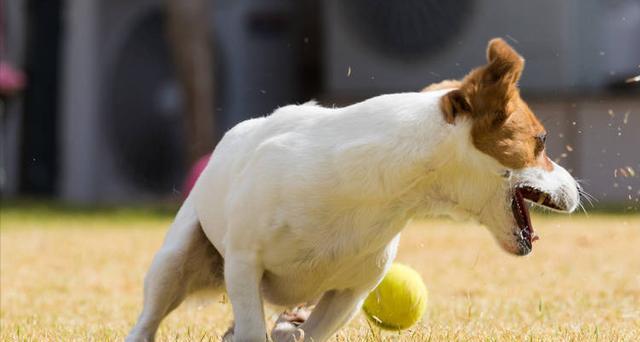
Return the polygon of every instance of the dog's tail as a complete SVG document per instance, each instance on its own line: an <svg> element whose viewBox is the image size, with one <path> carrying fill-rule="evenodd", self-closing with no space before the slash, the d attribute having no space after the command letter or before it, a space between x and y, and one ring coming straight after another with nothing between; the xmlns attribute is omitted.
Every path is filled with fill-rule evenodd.
<svg viewBox="0 0 640 342"><path fill-rule="evenodd" d="M224 282L223 269L224 261L221 255L204 234L190 195L180 208L160 250L155 257L145 279L144 294L144 307L137 324L128 336L127 341L145 341L152 340L160 323L165 316L179 305L189 293L202 289L222 289Z"/></svg>
<svg viewBox="0 0 640 342"><path fill-rule="evenodd" d="M187 197L177 214L175 219L166 237L163 248L179 250L183 258L181 268L185 275L189 277L188 292L192 292L204 288L218 288L222 286L224 281L223 269L224 271L224 261L223 257L206 236L203 230L194 205L192 195Z"/></svg>

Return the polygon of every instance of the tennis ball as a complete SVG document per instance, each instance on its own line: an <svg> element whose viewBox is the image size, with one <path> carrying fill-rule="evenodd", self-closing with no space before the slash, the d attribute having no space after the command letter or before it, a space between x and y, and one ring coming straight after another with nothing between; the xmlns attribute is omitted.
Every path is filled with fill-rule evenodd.
<svg viewBox="0 0 640 342"><path fill-rule="evenodd" d="M416 271L405 265L394 263L382 281L368 296L363 305L363 310L367 317L376 325L383 329L390 330L403 330L408 328L418 322L425 313L427 305L428 293L420 275Z"/></svg>

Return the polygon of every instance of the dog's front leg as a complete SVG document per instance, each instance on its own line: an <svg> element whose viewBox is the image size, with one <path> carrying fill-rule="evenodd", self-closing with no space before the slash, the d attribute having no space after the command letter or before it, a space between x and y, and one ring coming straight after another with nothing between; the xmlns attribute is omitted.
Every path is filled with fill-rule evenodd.
<svg viewBox="0 0 640 342"><path fill-rule="evenodd" d="M306 341L320 342L328 339L339 329L348 322L359 310L368 292L357 291L350 289L346 290L335 290L327 292L323 295L319 302L306 321L299 327L303 332L305 342ZM278 342L274 337L274 341Z"/></svg>
<svg viewBox="0 0 640 342"><path fill-rule="evenodd" d="M257 257L252 254L243 254L239 252L230 253L225 258L225 265L224 269L226 286L229 298L232 305L235 322L235 326L233 330L233 342L253 342L266 340L266 327L265 325L263 303L260 291L260 284L263 274L263 270L258 261Z"/></svg>

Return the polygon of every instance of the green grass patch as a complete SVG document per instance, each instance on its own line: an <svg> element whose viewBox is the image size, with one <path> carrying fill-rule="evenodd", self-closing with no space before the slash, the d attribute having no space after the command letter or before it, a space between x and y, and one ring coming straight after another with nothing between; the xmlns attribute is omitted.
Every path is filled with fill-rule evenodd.
<svg viewBox="0 0 640 342"><path fill-rule="evenodd" d="M65 223L71 223L75 225L85 223L93 225L108 225L121 226L125 223L143 223L151 225L157 223L159 227L166 227L166 223L173 218L179 207L179 203L166 203L146 205L118 206L113 205L91 206L82 206L67 204L62 202L41 200L0 201L0 227L4 229L19 226L37 225L41 227L54 226Z"/></svg>

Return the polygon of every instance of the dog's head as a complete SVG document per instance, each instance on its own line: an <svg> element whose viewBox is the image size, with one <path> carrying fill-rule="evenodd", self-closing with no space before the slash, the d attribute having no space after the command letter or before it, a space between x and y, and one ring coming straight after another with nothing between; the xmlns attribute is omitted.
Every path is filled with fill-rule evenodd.
<svg viewBox="0 0 640 342"><path fill-rule="evenodd" d="M462 81L448 81L428 87L424 90L455 88L441 98L441 108L447 122L453 125L465 123L469 128L469 143L468 164L460 166L470 168L465 174L466 179L458 189L457 201L476 215L480 222L487 226L504 249L513 254L524 255L529 253L536 238L531 223L526 201L557 211L572 212L579 205L579 186L568 172L547 157L545 149L546 130L520 96L517 84L524 67L524 60L514 49L501 39L494 39L489 42L487 53L488 64L471 71Z"/></svg>

